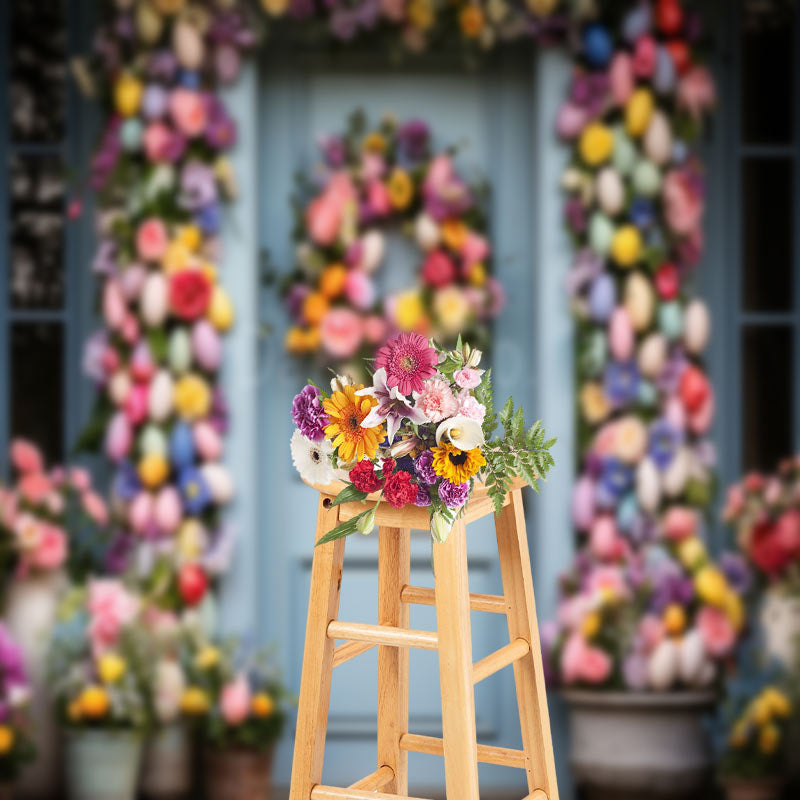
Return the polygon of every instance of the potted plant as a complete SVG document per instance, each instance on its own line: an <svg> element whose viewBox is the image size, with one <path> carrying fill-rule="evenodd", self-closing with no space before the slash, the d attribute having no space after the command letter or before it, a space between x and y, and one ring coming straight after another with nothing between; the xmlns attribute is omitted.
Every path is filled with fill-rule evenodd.
<svg viewBox="0 0 800 800"><path fill-rule="evenodd" d="M50 680L65 738L66 783L71 800L133 800L136 793L143 737L152 719L152 651L142 624L142 600L118 579L90 579L88 586L75 588L65 598L53 633L49 664Z"/></svg>
<svg viewBox="0 0 800 800"><path fill-rule="evenodd" d="M26 713L31 694L23 653L4 625L0 624L0 799L9 800L12 796L12 788L20 773L23 766L34 758L35 748L31 737L30 724Z"/></svg>
<svg viewBox="0 0 800 800"><path fill-rule="evenodd" d="M272 766L275 746L281 735L286 721L285 703L287 698L286 692L264 651L248 652L231 643L216 643L195 636L188 642L184 656L188 683L182 699L182 707L185 714L192 721L203 744L202 759L207 800L269 800Z"/></svg>

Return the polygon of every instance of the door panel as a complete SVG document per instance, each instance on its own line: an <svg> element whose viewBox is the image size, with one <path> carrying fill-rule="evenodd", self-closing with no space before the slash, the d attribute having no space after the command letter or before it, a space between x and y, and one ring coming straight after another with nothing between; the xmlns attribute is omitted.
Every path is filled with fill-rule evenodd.
<svg viewBox="0 0 800 800"><path fill-rule="evenodd" d="M459 62L399 73L386 67L385 57L356 63L273 55L261 70L261 240L271 268L280 274L292 266L290 197L296 172L311 170L317 158L315 143L319 134L342 130L351 111L363 108L372 122L389 112L401 120L417 116L431 123L436 149L459 144L458 164L471 179L487 179L491 187L491 230L496 269L510 299L495 327L495 347L491 361L502 373L495 382L498 396L512 394L530 409L535 390L532 241L533 144L531 140L533 64L529 57L512 58L476 74L465 71ZM260 518L262 522L261 557L260 638L278 643L292 689L299 686L317 499L295 474L289 456L290 400L308 375L282 351L287 318L274 291L267 291L260 304L268 331L263 340L258 380L262 412L260 438ZM375 770L376 657L373 651L335 670L324 781L344 786ZM352 621L375 622L377 601L377 537L352 536L347 543L340 617ZM481 683L476 696L479 738L484 743L521 746L511 670ZM435 653L411 652L411 731L441 736L438 665ZM491 518L470 528L471 591L500 593L500 577ZM398 234L391 234L381 276L384 290L408 284L419 260L414 248ZM477 660L508 641L504 620L492 615L473 614L474 655ZM412 786L419 790L443 785L442 759L411 755ZM412 537L412 582L432 587L429 535L419 532ZM515 771L481 766L485 786L524 787L523 776ZM412 608L412 627L436 629L433 608ZM291 745L287 741L279 754L278 781L287 782L291 764Z"/></svg>

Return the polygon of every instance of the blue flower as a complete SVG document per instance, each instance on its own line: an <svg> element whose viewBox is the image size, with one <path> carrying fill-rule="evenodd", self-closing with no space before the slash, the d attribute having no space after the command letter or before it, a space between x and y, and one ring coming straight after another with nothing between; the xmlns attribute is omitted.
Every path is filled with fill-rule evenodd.
<svg viewBox="0 0 800 800"><path fill-rule="evenodd" d="M635 362L612 362L605 368L604 389L613 406L617 408L635 403L638 396L640 377L639 371Z"/></svg>
<svg viewBox="0 0 800 800"><path fill-rule="evenodd" d="M206 235L214 235L219 232L221 224L221 206L217 201L203 207L195 216L195 220L197 224Z"/></svg>
<svg viewBox="0 0 800 800"><path fill-rule="evenodd" d="M634 477L633 469L625 464L619 459L615 457L611 457L604 460L603 469L600 480L602 488L610 495L618 499L622 497L633 485Z"/></svg>
<svg viewBox="0 0 800 800"><path fill-rule="evenodd" d="M641 229L649 228L654 223L655 214L653 204L649 199L638 197L633 200L630 211L630 218L632 223L637 227Z"/></svg>
<svg viewBox="0 0 800 800"><path fill-rule="evenodd" d="M120 463L114 476L112 490L115 495L125 502L130 502L141 491L142 486L135 467L131 462L126 460Z"/></svg>
<svg viewBox="0 0 800 800"><path fill-rule="evenodd" d="M210 502L211 498L209 487L200 470L194 467L188 467L181 471L179 478L179 487L183 500L185 510L190 514L195 515L201 513Z"/></svg>
<svg viewBox="0 0 800 800"><path fill-rule="evenodd" d="M667 468L672 461L676 451L683 441L682 433L666 419L660 419L651 425L648 452L659 469L663 470Z"/></svg>

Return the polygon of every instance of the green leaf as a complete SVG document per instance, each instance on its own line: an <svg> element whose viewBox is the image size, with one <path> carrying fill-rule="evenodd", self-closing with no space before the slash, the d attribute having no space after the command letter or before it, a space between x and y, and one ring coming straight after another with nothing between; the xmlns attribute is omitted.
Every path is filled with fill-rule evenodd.
<svg viewBox="0 0 800 800"><path fill-rule="evenodd" d="M361 502L369 495L367 493L357 489L353 484L349 484L342 490L340 492L332 502L332 506L336 506L348 502L356 501Z"/></svg>
<svg viewBox="0 0 800 800"><path fill-rule="evenodd" d="M320 538L316 545L319 546L353 534L358 530L359 521L367 515L373 512L371 508L366 511L347 521L337 526Z"/></svg>

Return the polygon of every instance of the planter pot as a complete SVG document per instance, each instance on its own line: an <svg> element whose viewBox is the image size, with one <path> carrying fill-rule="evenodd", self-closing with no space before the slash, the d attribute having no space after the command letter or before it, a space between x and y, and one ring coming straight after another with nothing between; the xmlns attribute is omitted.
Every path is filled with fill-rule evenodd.
<svg viewBox="0 0 800 800"><path fill-rule="evenodd" d="M14 796L14 785L7 783L0 783L0 800L13 800Z"/></svg>
<svg viewBox="0 0 800 800"><path fill-rule="evenodd" d="M766 777L758 779L727 779L723 780L727 800L776 800L780 798L783 785L783 779L779 777Z"/></svg>
<svg viewBox="0 0 800 800"><path fill-rule="evenodd" d="M67 733L65 751L67 788L69 800L135 800L142 750L142 736L138 732L109 730L74 730Z"/></svg>
<svg viewBox="0 0 800 800"><path fill-rule="evenodd" d="M146 797L162 800L174 800L185 796L189 793L192 783L192 756L191 739L184 725L177 723L161 726L145 743L140 776L140 789Z"/></svg>
<svg viewBox="0 0 800 800"><path fill-rule="evenodd" d="M798 643L800 639L800 598L787 593L778 586L774 586L766 592L761 611L761 623L767 655L779 661L788 670L793 670L797 666L798 652Z"/></svg>
<svg viewBox="0 0 800 800"><path fill-rule="evenodd" d="M206 796L208 800L271 800L271 778L274 753L274 747L265 752L236 749L214 749L208 746L203 755Z"/></svg>
<svg viewBox="0 0 800 800"><path fill-rule="evenodd" d="M671 798L707 797L706 790L711 781L713 762L710 746L703 724L703 716L713 707L715 695L708 692L638 693L591 691L568 691L563 694L570 707L571 762L576 779L591 800L620 800L650 796L664 800Z"/></svg>
<svg viewBox="0 0 800 800"><path fill-rule="evenodd" d="M24 768L15 786L21 796L45 800L58 795L60 771L59 732L46 679L46 661L52 627L55 619L59 598L66 584L64 574L56 572L13 581L8 589L4 617L7 627L20 646L25 656L31 683L32 695L29 710L32 736L37 752L36 760Z"/></svg>

